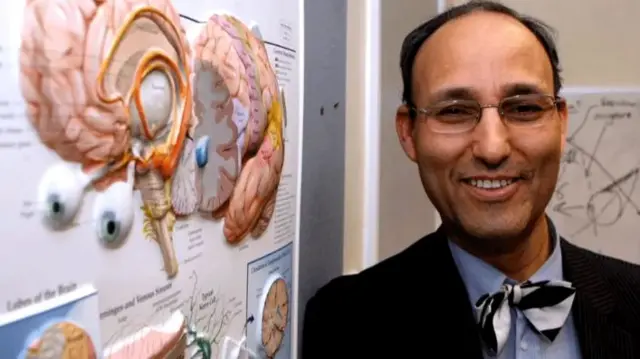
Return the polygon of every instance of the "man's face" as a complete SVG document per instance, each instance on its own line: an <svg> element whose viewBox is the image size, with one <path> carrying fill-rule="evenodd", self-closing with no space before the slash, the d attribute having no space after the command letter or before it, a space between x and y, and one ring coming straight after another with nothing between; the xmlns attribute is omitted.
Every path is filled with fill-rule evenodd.
<svg viewBox="0 0 640 359"><path fill-rule="evenodd" d="M469 132L450 134L435 133L427 124L423 114L413 121L399 113L396 123L399 137L407 155L418 164L422 183L430 199L446 222L454 225L465 234L475 238L493 240L509 240L519 237L539 219L550 199L556 184L565 137L567 113L565 107L547 111L543 125L529 128L514 128L505 124L495 108L484 108L480 122ZM477 12L452 21L441 28L422 46L415 60L413 79L413 102L419 108L430 106L443 100L458 99L473 99L484 105L496 105L505 97L527 93L554 94L552 67L542 45L528 29L512 18L500 14ZM478 188L477 183L486 184L488 180L498 180L502 188L492 189Z"/></svg>

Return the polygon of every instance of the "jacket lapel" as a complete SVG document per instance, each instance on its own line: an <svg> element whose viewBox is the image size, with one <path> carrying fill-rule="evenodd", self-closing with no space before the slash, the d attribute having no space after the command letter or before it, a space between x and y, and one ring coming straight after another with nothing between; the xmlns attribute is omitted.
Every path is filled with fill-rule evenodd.
<svg viewBox="0 0 640 359"><path fill-rule="evenodd" d="M571 244L562 238L561 245L563 257L563 268L566 279L572 282L577 291L572 312L580 344L583 359L634 359L634 344L632 336L617 324L612 318L612 314L616 307L616 300L603 277L599 272L598 259L586 251Z"/></svg>
<svg viewBox="0 0 640 359"><path fill-rule="evenodd" d="M439 276L440 288L446 288L447 295L437 296L438 302L433 306L446 311L447 323L443 325L446 329L444 335L449 336L455 336L459 341L460 345L447 346L448 358L483 359L481 342L466 288L453 259L446 237L441 227L437 231L423 240L425 246L421 251L426 254L423 258L429 258L432 265L437 263L437 268L429 268L430 276ZM450 343L451 337L441 339Z"/></svg>

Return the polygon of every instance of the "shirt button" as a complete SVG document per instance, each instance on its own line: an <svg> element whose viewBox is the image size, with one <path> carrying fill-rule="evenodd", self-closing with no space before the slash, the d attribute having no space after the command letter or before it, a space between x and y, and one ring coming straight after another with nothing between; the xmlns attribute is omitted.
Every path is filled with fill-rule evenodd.
<svg viewBox="0 0 640 359"><path fill-rule="evenodd" d="M521 350L526 351L528 349L528 345L526 341L522 340L524 341L521 341L520 346Z"/></svg>

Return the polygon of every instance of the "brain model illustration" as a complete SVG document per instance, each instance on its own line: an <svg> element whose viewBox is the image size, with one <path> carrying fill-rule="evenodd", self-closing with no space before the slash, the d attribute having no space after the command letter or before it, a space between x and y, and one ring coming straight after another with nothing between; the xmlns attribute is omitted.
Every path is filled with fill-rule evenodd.
<svg viewBox="0 0 640 359"><path fill-rule="evenodd" d="M142 197L145 235L159 243L166 273L171 277L178 273L178 265L173 246L172 232L176 219L199 212L213 219L224 218L224 234L229 243L237 243L249 233L257 236L264 232L273 213L275 196L283 163L284 149L282 130L283 114L277 82L262 42L238 20L229 16L213 16L190 47L180 23L180 17L168 0L31 0L26 3L20 60L21 91L26 103L28 116L42 143L62 159L45 171L38 189L38 200L47 225L60 231L72 226L87 190L99 192L93 204L92 217L96 235L107 248L119 247L128 236L134 219L133 191L138 190Z"/></svg>
<svg viewBox="0 0 640 359"><path fill-rule="evenodd" d="M275 198L284 159L284 146L282 134L283 112L276 77L270 65L264 45L247 27L234 17L226 15L214 15L209 20L205 28L194 41L192 83L194 103L194 115L198 119L191 138L185 146L183 165L173 180L173 208L178 215L187 215L197 210L225 219L224 234L229 242L238 242L250 231L256 238L265 230L274 210Z"/></svg>
<svg viewBox="0 0 640 359"><path fill-rule="evenodd" d="M267 358L274 358L280 347L283 341L287 324L289 312L289 296L286 281L282 278L278 278L270 282L267 291L264 295L262 306L261 325L259 333L263 350Z"/></svg>
<svg viewBox="0 0 640 359"><path fill-rule="evenodd" d="M96 352L92 341L88 334L83 329L72 323L68 322L60 322L49 327L44 331L40 338L30 345L26 352L25 359L93 359L97 358Z"/></svg>

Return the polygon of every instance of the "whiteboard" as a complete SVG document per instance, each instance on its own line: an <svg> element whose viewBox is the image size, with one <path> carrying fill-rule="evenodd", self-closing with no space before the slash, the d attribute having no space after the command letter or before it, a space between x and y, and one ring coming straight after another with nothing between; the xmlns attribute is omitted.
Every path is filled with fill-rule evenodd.
<svg viewBox="0 0 640 359"><path fill-rule="evenodd" d="M0 0L4 11L0 16L0 77L0 182L2 189L0 243L0 358L12 358L26 350L37 350L47 332L84 329L87 349L98 358L146 358L158 353L165 346L194 358L220 358L242 346L252 355L280 359L293 357L293 287L298 223L301 75L301 0L221 0L214 3L195 0L108 0L104 1ZM69 296L88 287L95 288L96 296ZM114 166L126 162L120 173L92 169ZM155 183L142 184L143 173L154 173ZM52 212L66 223L51 228ZM60 298L73 298L53 308L49 305ZM141 140L150 151L138 151ZM150 189L155 191L157 202L152 201ZM105 173L117 174L111 182ZM59 198L50 203L54 191ZM161 124L170 115L169 125Z"/></svg>
<svg viewBox="0 0 640 359"><path fill-rule="evenodd" d="M640 182L640 116L640 90L630 89L586 89L567 89L562 93L568 100L569 118L566 147L562 158L557 187L548 208L548 213L555 223L560 234L573 243L601 253L640 264Z"/></svg>

